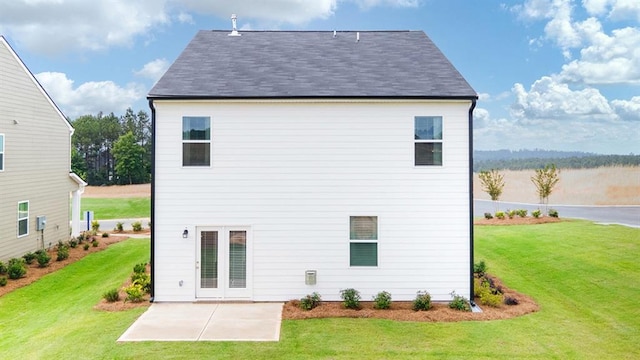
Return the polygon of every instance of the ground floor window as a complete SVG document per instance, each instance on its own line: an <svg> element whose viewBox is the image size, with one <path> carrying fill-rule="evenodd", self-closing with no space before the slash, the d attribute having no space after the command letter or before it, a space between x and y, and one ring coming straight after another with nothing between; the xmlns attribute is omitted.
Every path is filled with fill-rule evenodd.
<svg viewBox="0 0 640 360"><path fill-rule="evenodd" d="M18 237L28 235L29 225L29 201L25 201L18 204Z"/></svg>
<svg viewBox="0 0 640 360"><path fill-rule="evenodd" d="M354 267L361 266L378 266L378 221L377 216L350 216L350 266Z"/></svg>

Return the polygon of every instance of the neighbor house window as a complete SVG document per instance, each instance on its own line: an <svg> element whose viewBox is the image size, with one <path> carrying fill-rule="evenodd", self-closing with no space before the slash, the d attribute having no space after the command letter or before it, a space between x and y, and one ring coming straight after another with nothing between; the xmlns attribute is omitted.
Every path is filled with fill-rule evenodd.
<svg viewBox="0 0 640 360"><path fill-rule="evenodd" d="M377 246L378 234L378 225L377 216L350 216L350 266L378 266L378 250Z"/></svg>
<svg viewBox="0 0 640 360"><path fill-rule="evenodd" d="M18 237L28 235L29 231L29 201L25 201L18 203Z"/></svg>
<svg viewBox="0 0 640 360"><path fill-rule="evenodd" d="M210 117L183 117L182 124L183 166L210 166L211 140L211 136Z"/></svg>
<svg viewBox="0 0 640 360"><path fill-rule="evenodd" d="M414 121L415 161L415 166L426 165L442 165L443 127L442 116L416 116Z"/></svg>
<svg viewBox="0 0 640 360"><path fill-rule="evenodd" d="M4 134L0 134L0 171L3 171L4 169Z"/></svg>

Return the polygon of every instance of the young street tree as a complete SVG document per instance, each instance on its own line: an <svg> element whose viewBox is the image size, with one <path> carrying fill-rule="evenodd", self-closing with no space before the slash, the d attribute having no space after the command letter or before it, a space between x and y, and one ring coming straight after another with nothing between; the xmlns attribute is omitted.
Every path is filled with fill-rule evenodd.
<svg viewBox="0 0 640 360"><path fill-rule="evenodd" d="M556 168L555 164L547 164L543 169L539 169L535 170L535 175L531 177L531 180L537 188L537 192L540 200L540 203L545 205L545 213L549 214L548 213L548 200L555 186L559 180L559 169Z"/></svg>
<svg viewBox="0 0 640 360"><path fill-rule="evenodd" d="M504 181L504 176L494 169L490 171L482 171L479 173L479 177L483 191L487 192L490 196L495 205L496 212L498 209L498 201L502 193L505 184Z"/></svg>

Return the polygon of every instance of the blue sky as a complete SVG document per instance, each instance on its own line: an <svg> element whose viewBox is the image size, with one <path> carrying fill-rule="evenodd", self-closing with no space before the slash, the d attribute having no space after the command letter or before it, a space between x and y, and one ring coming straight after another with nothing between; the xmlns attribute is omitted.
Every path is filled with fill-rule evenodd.
<svg viewBox="0 0 640 360"><path fill-rule="evenodd" d="M230 14L237 13L239 29L246 30L424 30L481 96L475 113L474 136L475 148L480 150L537 148L617 154L640 153L640 0L539 0L499 1L445 0L142 0L12 0L2 4L0 31L66 115L72 118L101 111L121 115L127 107L148 111L146 94L199 29L231 29Z"/></svg>

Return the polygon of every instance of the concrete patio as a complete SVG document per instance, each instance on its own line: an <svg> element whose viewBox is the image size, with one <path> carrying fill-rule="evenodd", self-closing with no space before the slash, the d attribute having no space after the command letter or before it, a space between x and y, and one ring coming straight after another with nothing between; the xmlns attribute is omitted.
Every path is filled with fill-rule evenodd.
<svg viewBox="0 0 640 360"><path fill-rule="evenodd" d="M279 341L282 309L282 303L170 303L155 303L132 324L118 340L118 342L137 341Z"/></svg>

